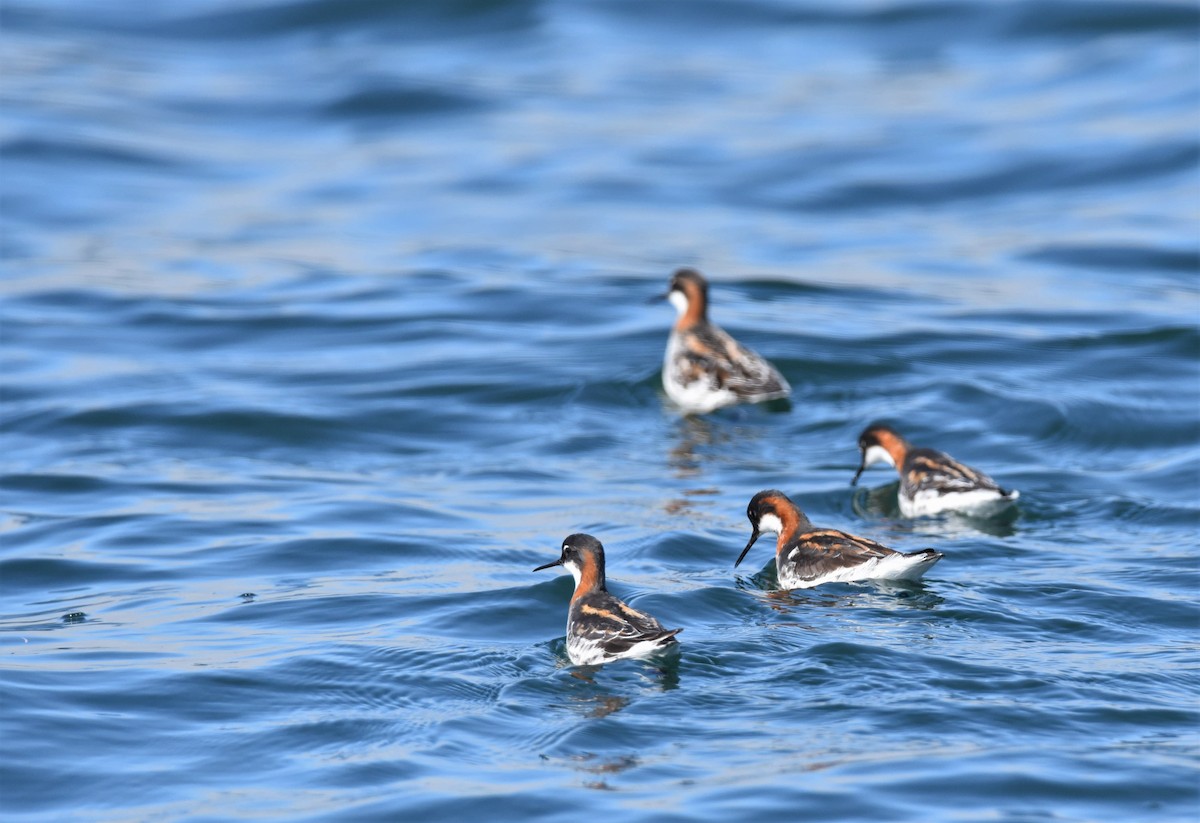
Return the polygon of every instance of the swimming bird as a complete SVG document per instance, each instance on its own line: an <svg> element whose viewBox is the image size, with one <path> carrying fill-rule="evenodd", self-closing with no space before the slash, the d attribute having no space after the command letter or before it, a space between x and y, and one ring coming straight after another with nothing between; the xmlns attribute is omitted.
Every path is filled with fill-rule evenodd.
<svg viewBox="0 0 1200 823"><path fill-rule="evenodd" d="M573 575L576 585L569 607L567 625L567 654L575 665L593 665L629 657L641 657L676 646L675 636L683 629L665 629L654 617L634 609L606 590L604 549L600 541L591 535L579 533L568 536L563 542L560 559L537 567L534 571L562 565Z"/></svg>
<svg viewBox="0 0 1200 823"><path fill-rule="evenodd" d="M1005 507L1019 498L1019 491L1002 488L989 476L955 460L943 452L927 448L914 448L892 428L878 422L866 428L857 440L862 456L860 466L850 484L854 486L865 469L875 463L882 462L897 468L900 478L898 501L901 513L908 518L950 510L969 511L984 513Z"/></svg>
<svg viewBox="0 0 1200 823"><path fill-rule="evenodd" d="M791 388L779 371L757 353L742 345L708 319L708 283L699 272L690 268L681 268L674 273L665 297L676 308L678 316L667 343L662 373L663 386L669 398L688 413L706 413L722 407L742 402L755 403L789 396Z"/></svg>
<svg viewBox="0 0 1200 823"><path fill-rule="evenodd" d="M931 549L902 553L870 540L836 530L816 527L793 501L779 490L764 490L754 495L747 508L747 516L752 526L751 538L733 566L738 566L763 532L777 534L776 562L780 587L785 589L808 588L827 582L844 582L873 579L904 580L918 579L944 555Z"/></svg>

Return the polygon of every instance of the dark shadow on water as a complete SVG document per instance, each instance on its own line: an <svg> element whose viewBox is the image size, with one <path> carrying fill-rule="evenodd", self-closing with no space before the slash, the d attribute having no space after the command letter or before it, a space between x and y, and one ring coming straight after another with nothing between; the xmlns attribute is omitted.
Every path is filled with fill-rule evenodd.
<svg viewBox="0 0 1200 823"><path fill-rule="evenodd" d="M902 519L898 503L898 493L900 482L896 481L875 488L871 488L861 485L854 489L852 500L852 510L858 515L866 519L881 517L892 519Z"/></svg>
<svg viewBox="0 0 1200 823"><path fill-rule="evenodd" d="M789 413L793 410L793 405L790 397L767 401L757 405L772 413Z"/></svg>

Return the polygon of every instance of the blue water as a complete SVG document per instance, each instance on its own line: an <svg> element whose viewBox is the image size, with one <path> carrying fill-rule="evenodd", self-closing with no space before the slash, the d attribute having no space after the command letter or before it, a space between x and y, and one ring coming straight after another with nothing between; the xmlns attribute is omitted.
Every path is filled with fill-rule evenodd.
<svg viewBox="0 0 1200 823"><path fill-rule="evenodd" d="M6 0L0 7L0 340L3 382L0 439L0 810L8 821L462 820L1195 821L1200 810L1200 9L1192 2L909 2L521 0L179 0L173 3ZM682 264L710 275L714 320L772 359L796 389L791 402L682 418L664 402L657 372L673 312L647 302ZM772 486L788 491L815 521L910 550L932 546L946 555L918 586L837 585L779 593L765 539L736 571L750 496ZM612 590L683 632L679 660L574 669L562 643L571 578L532 572L579 530L605 542ZM1010 517L902 519L893 473L877 467L852 489L858 431L878 418L1023 492Z"/></svg>

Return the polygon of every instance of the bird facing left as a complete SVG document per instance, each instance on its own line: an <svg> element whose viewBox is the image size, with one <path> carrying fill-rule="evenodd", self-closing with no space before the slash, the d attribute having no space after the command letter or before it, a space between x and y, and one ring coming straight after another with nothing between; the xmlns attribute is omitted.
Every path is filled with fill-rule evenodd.
<svg viewBox="0 0 1200 823"><path fill-rule="evenodd" d="M606 589L604 550L600 541L593 536L579 533L570 535L562 542L560 559L537 567L534 572L560 565L571 573L576 583L568 611L566 645L568 657L576 665L593 665L631 657L643 657L678 646L675 637L682 629L665 629L657 619L631 607Z"/></svg>

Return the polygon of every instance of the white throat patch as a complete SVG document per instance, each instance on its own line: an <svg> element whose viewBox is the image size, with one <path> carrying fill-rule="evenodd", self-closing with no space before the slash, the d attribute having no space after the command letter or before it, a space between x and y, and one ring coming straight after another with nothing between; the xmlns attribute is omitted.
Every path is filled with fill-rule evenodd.
<svg viewBox="0 0 1200 823"><path fill-rule="evenodd" d="M580 566L573 560L564 561L563 565L573 576L576 586L578 586L581 576L582 571Z"/></svg>
<svg viewBox="0 0 1200 823"><path fill-rule="evenodd" d="M896 465L890 453L881 446L877 444L872 444L865 452L863 463L864 468L881 462L893 467Z"/></svg>
<svg viewBox="0 0 1200 823"><path fill-rule="evenodd" d="M682 291L676 290L671 290L668 295L668 301L673 305L680 316L686 313L689 305L689 301L687 297Z"/></svg>
<svg viewBox="0 0 1200 823"><path fill-rule="evenodd" d="M764 513L760 518L758 524L758 530L762 533L778 535L782 530L782 523L779 517L773 513Z"/></svg>

